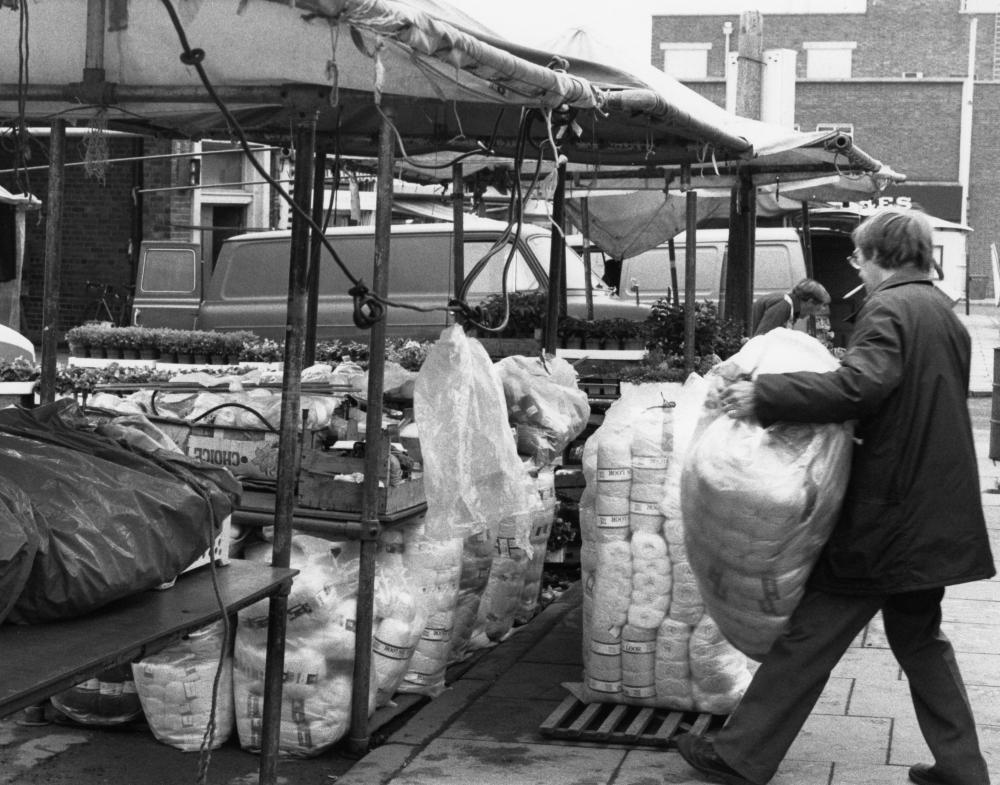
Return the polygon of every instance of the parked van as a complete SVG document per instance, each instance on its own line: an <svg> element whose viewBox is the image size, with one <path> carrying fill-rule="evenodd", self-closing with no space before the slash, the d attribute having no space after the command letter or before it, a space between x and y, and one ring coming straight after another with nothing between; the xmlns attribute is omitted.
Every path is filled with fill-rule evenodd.
<svg viewBox="0 0 1000 785"><path fill-rule="evenodd" d="M283 339L286 325L288 271L291 240L290 230L237 235L224 242L213 270L204 270L194 245L150 241L143 244L135 290L133 316L134 324L229 331L250 330L262 337ZM388 307L386 334L424 339L435 338L455 318L445 307L455 295L453 283L453 223L393 224L389 256L389 300L433 310ZM464 223L464 261L467 280L465 301L474 306L502 290L503 269L513 246L513 254L507 275L508 291L543 290L547 288L551 233L540 226L522 225L519 237L507 236L506 223L468 217ZM347 293L351 283L323 247L321 259L317 323L317 338L356 338L360 332L353 322L353 300ZM326 235L343 263L368 285L372 285L375 235L373 225L330 229ZM646 319L648 306L637 306L631 299L618 297L596 276L592 276L594 318ZM585 274L581 258L568 246L566 250L566 281L568 314L586 318ZM503 242L498 252L488 255L497 242Z"/></svg>
<svg viewBox="0 0 1000 785"><path fill-rule="evenodd" d="M799 234L792 228L778 228L758 227L756 231L753 291L754 299L773 292L787 292L799 281L806 277L806 265ZM622 261L620 283L621 295L649 305L659 299L672 297L672 283L668 243ZM696 270L695 293L696 300L719 300L724 286L724 274L728 245L729 229L699 229L696 233ZM675 261L679 299L684 300L685 285L686 233L680 233L674 239Z"/></svg>

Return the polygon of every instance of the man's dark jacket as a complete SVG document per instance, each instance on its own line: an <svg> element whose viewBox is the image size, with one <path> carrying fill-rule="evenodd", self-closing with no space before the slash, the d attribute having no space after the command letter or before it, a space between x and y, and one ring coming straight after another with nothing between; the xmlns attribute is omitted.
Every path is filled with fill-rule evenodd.
<svg viewBox="0 0 1000 785"><path fill-rule="evenodd" d="M995 574L981 503L977 465L967 401L970 363L970 338L948 299L918 272L903 269L876 288L862 306L840 369L826 374L807 372L761 375L755 381L756 413L762 421L838 422L856 420L856 438L850 478L840 516L809 581L814 588L841 593L898 593L989 578Z"/></svg>

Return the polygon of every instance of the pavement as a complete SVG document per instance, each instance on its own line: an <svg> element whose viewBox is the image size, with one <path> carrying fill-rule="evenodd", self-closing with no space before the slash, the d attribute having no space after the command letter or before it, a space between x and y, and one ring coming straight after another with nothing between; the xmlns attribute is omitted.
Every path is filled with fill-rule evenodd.
<svg viewBox="0 0 1000 785"><path fill-rule="evenodd" d="M373 749L356 761L335 751L314 761L279 761L278 782L299 785L578 785L684 785L701 781L672 747L661 749L623 744L573 742L544 737L538 729L569 694L564 684L582 680L582 590L578 581L506 640L462 665L443 694L396 717L373 735ZM776 785L877 785L907 782L907 768L915 762L932 761L915 720L906 682L887 645L879 616L859 636L836 668L819 701L772 782ZM141 785L194 782L195 759L155 742L146 731L114 732L56 726L24 727L10 718L0 721L0 785L122 783ZM1000 578L948 588L944 604L944 630L954 644L976 718L981 743L993 782L1000 782ZM991 304L972 303L967 316L961 305L959 315L972 333L974 350L970 402L986 516L994 555L1000 555L1000 469L989 457L993 378L993 350L1000 345L1000 311ZM213 755L208 782L247 785L257 782L253 755L225 747Z"/></svg>

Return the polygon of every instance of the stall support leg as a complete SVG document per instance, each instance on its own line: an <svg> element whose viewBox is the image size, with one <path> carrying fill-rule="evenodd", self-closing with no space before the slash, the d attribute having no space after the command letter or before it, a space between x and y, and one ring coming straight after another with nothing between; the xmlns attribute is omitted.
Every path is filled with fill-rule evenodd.
<svg viewBox="0 0 1000 785"><path fill-rule="evenodd" d="M286 628L287 620L287 603L291 585L290 581L282 586L280 593L271 598L269 606L269 619L267 641L264 692L261 723L261 750L259 770L259 785L277 785L277 765L279 754Z"/></svg>
<svg viewBox="0 0 1000 785"><path fill-rule="evenodd" d="M377 539L367 537L361 540L357 610L356 643L352 690L351 722L349 746L352 753L360 756L367 753L370 740L368 724L371 666L371 646L374 622L374 585L377 544ZM377 538L378 523L373 528Z"/></svg>

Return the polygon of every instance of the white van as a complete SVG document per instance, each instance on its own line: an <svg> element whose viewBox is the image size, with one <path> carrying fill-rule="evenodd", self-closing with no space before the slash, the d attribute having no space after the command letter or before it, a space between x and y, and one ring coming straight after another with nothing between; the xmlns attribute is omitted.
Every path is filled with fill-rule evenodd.
<svg viewBox="0 0 1000 785"><path fill-rule="evenodd" d="M144 242L133 301L133 323L140 325L229 331L249 330L264 338L283 339L285 334L291 232L286 230L245 234L226 239L213 269L208 271L189 243ZM443 328L455 320L444 308L455 295L453 281L454 225L450 223L394 224L390 232L388 299L429 310L388 307L386 329L387 335L426 339L437 338ZM546 228L524 224L517 236L502 222L469 217L464 222L464 261L467 280L465 301L473 307L502 290L504 264L511 259L506 278L508 291L547 290L551 234ZM350 338L361 333L353 321L353 299L346 293L351 284L324 247L321 253L317 322L317 338ZM374 226L330 228L326 237L353 275L372 285L374 256ZM627 298L620 298L596 276L592 276L594 318L645 319L650 310ZM566 250L566 281L568 314L586 319L585 274L581 258L568 246ZM500 241L500 250L487 258L487 253Z"/></svg>
<svg viewBox="0 0 1000 785"><path fill-rule="evenodd" d="M799 234L792 228L758 227L756 231L753 291L754 299L769 293L789 291L795 284L807 276L805 260ZM622 261L620 283L622 297L630 297L639 302L649 304L659 299L672 297L672 281L668 243ZM696 300L719 300L724 287L723 279L727 255L729 229L699 229L696 233L696 275L695 290ZM674 239L676 273L679 299L683 301L685 288L686 233L680 233Z"/></svg>

